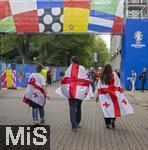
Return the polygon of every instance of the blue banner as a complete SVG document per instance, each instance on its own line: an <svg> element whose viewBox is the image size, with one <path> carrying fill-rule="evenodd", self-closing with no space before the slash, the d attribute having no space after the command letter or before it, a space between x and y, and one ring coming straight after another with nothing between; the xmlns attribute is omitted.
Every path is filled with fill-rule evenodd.
<svg viewBox="0 0 148 150"><path fill-rule="evenodd" d="M123 37L122 50L122 56L121 71L121 75L123 79L122 82L124 87L127 88L130 86L130 82L126 79L129 77L131 77L131 70L134 69L137 74L136 87L138 89L142 88L141 87L141 82L139 78L142 71L144 67L147 69L147 79L146 83L145 88L148 89L148 19L128 19L127 21L126 19L125 33Z"/></svg>

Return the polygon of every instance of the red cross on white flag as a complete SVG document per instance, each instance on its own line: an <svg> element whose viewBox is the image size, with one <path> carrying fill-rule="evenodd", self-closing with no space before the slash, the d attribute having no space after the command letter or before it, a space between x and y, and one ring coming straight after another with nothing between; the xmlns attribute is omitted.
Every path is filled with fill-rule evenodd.
<svg viewBox="0 0 148 150"><path fill-rule="evenodd" d="M87 98L90 93L90 82L87 76L87 73L85 68L84 67L77 64L71 64L66 71L65 76L62 80L61 82L61 86L60 90L58 89L57 88L56 93L67 98L73 99L77 99L84 100ZM61 91L61 95L60 93Z"/></svg>
<svg viewBox="0 0 148 150"><path fill-rule="evenodd" d="M33 93L34 98L37 98L38 96L38 94L37 93Z"/></svg>
<svg viewBox="0 0 148 150"><path fill-rule="evenodd" d="M28 104L29 101L32 101L36 103L41 106L43 106L45 104L46 98L46 94L43 88L43 87L40 86L37 81L37 76L34 72L30 77L29 81L25 95L24 99L23 101Z"/></svg>
<svg viewBox="0 0 148 150"><path fill-rule="evenodd" d="M106 102L102 105L107 108L111 105L110 104Z"/></svg>
<svg viewBox="0 0 148 150"><path fill-rule="evenodd" d="M123 98L122 102L125 106L127 103L128 102L124 99Z"/></svg>
<svg viewBox="0 0 148 150"><path fill-rule="evenodd" d="M133 113L133 109L131 105L128 102L123 92L123 90L121 86L115 83L120 83L119 79L116 76L116 74L113 74L112 79L112 81L107 85L101 83L101 81L99 81L99 85L98 92L100 101L104 115L107 119L109 117L111 118L123 116L127 114ZM116 77L116 81L115 79Z"/></svg>

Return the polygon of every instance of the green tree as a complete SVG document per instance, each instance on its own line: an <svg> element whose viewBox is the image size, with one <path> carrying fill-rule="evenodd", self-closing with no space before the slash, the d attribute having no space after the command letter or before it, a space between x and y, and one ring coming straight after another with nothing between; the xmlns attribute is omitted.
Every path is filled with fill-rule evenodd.
<svg viewBox="0 0 148 150"><path fill-rule="evenodd" d="M79 57L80 63L81 64L85 65L87 67L93 66L94 64L93 59L93 55L94 51L97 51L99 59L98 60L97 66L103 66L106 62L108 58L108 54L105 42L99 37L98 36L85 34L86 35L52 35L48 34L40 35L34 35L26 34L24 35L4 35L0 37L1 39L1 44L2 54L4 54L8 53L12 51L16 53L12 62L14 62L14 58L16 63L20 62L25 63L36 63L38 62L43 63L47 63L51 65L58 66L67 66L70 62L69 63L70 58L72 55L76 55Z"/></svg>
<svg viewBox="0 0 148 150"><path fill-rule="evenodd" d="M98 55L98 58L97 67L102 66L103 67L104 66L107 61L108 63L109 57L108 49L106 45L106 44L102 38L98 36L96 36L94 44L94 51L96 51Z"/></svg>
<svg viewBox="0 0 148 150"><path fill-rule="evenodd" d="M30 40L32 36L33 35L3 35L5 36L1 37L1 46L2 54L7 53L10 51L14 50L18 52L20 55L22 59L22 63L29 63L30 51L31 53L29 46L30 48Z"/></svg>

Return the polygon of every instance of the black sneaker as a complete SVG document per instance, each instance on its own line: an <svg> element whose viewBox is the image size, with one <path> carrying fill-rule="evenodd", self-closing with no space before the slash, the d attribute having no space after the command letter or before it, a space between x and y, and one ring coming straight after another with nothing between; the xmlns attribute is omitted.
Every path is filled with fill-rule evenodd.
<svg viewBox="0 0 148 150"><path fill-rule="evenodd" d="M41 124L45 124L45 119L42 118L40 122Z"/></svg>
<svg viewBox="0 0 148 150"><path fill-rule="evenodd" d="M115 128L115 122L112 118L111 120L111 124L112 128Z"/></svg>

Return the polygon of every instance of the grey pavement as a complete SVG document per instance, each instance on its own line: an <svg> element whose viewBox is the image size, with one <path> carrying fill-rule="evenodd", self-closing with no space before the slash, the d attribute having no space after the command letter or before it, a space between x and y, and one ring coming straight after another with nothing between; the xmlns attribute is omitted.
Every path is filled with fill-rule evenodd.
<svg viewBox="0 0 148 150"><path fill-rule="evenodd" d="M55 89L59 86L59 83L54 83L48 90L50 97L51 97L49 101L47 101L45 109L46 113L46 124L50 124L51 128L51 150L148 150L148 92L142 93L138 91L134 92L127 91L126 94L130 103L131 103L134 108L135 113L127 116L123 118L116 119L116 129L106 129L104 124L103 115L100 107L98 103L96 103L94 99L86 102L83 102L82 107L83 111L82 114L81 129L80 127L76 133L70 131L71 128L69 116L69 108L67 100L60 97L54 93ZM22 101L24 95L25 89L19 89L17 90L0 90L0 124L32 124L31 109L26 105Z"/></svg>

